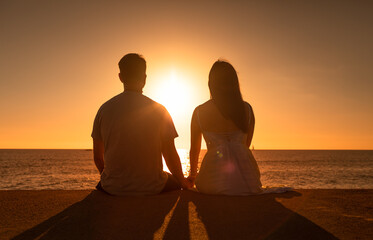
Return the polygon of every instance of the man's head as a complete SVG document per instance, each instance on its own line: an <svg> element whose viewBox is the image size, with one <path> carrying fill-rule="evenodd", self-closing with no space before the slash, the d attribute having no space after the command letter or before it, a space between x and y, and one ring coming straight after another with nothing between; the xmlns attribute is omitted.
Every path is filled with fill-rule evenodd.
<svg viewBox="0 0 373 240"><path fill-rule="evenodd" d="M125 55L118 63L120 71L119 75L120 81L124 84L124 88L128 90L142 90L145 84L146 76L146 62L144 58L140 55L135 53L130 53L126 55Z"/></svg>

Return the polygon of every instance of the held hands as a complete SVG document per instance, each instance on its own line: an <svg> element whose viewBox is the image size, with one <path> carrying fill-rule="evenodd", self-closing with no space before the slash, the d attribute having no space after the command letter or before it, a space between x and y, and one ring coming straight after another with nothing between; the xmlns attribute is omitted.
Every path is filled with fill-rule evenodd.
<svg viewBox="0 0 373 240"><path fill-rule="evenodd" d="M195 183L196 175L189 175L186 179L186 181L191 185L191 189L193 187Z"/></svg>
<svg viewBox="0 0 373 240"><path fill-rule="evenodd" d="M197 174L196 172L195 174L189 173L189 176L186 178L184 177L181 184L183 189L186 190L193 188L195 184L195 181Z"/></svg>
<svg viewBox="0 0 373 240"><path fill-rule="evenodd" d="M187 179L189 178L184 178L181 185L183 186L181 187L185 190L189 189L193 187L194 183L191 182Z"/></svg>
<svg viewBox="0 0 373 240"><path fill-rule="evenodd" d="M189 175L188 177L183 179L182 186L183 189L186 190L194 187L196 175Z"/></svg>

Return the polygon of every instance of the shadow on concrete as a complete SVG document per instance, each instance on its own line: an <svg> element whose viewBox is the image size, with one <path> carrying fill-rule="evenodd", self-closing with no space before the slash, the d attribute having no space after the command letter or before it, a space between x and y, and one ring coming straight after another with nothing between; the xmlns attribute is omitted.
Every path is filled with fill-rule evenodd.
<svg viewBox="0 0 373 240"><path fill-rule="evenodd" d="M301 195L296 192L239 197L231 196L219 196L205 195L190 191L177 191L158 195L141 197L117 197L109 196L97 191L93 191L83 200L74 204L58 214L13 238L17 239L151 239L155 238L170 239L188 239L192 238L217 239L337 239L333 235L302 216L284 207L281 203L277 202L275 198L291 198Z"/></svg>
<svg viewBox="0 0 373 240"><path fill-rule="evenodd" d="M95 190L88 195L85 199L72 205L56 215L13 238L14 239L97 239L152 239L155 232L161 227L166 216L177 201L179 194L172 193L143 197L118 197L110 196Z"/></svg>
<svg viewBox="0 0 373 240"><path fill-rule="evenodd" d="M306 218L286 208L275 199L277 198L290 198L302 195L294 191L281 194L270 194L240 197L238 196L221 196L205 195L190 191L182 191L181 195L165 234L165 239L187 239L191 236L195 237L204 236L209 239L337 239L336 237ZM194 208L196 211L189 211ZM177 237L175 233L179 234Z"/></svg>

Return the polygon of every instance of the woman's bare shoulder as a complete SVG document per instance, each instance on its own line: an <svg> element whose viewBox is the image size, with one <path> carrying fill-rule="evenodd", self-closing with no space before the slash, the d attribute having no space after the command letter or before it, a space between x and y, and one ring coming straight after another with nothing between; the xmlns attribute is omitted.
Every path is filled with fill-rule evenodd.
<svg viewBox="0 0 373 240"><path fill-rule="evenodd" d="M201 104L194 109L197 110L202 110L202 111L206 109L209 109L212 105L212 101L211 99Z"/></svg>

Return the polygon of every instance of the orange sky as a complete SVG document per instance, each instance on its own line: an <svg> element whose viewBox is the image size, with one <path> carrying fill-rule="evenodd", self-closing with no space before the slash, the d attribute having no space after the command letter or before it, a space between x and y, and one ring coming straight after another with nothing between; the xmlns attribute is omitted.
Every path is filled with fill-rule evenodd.
<svg viewBox="0 0 373 240"><path fill-rule="evenodd" d="M238 72L244 98L253 106L256 117L256 126L253 142L256 149L373 149L373 72L372 68L373 56L372 2L339 2L315 1L307 3L296 1L287 1L279 3L248 3L244 1L135 1L62 1L58 3L47 1L0 1L0 148L92 148L90 135L94 116L102 103L122 91L122 86L117 77L117 63L122 56L129 52L143 53L148 65L148 77L144 94L160 102L165 83L173 73L182 87L175 90L182 99L174 101L184 106L182 110L170 110L180 136L176 141L177 148L189 148L189 128L191 113L196 106L209 99L207 80L209 70L215 60L223 58L231 62Z"/></svg>

